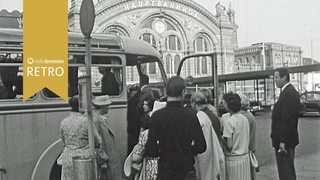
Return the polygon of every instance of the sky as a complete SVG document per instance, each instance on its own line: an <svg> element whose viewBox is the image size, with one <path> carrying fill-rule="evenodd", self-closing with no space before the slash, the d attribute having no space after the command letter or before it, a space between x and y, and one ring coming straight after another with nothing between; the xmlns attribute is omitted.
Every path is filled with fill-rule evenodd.
<svg viewBox="0 0 320 180"><path fill-rule="evenodd" d="M235 12L236 23L238 26L238 41L239 47L249 46L252 44L260 42L274 42L300 46L303 52L303 57L312 57L320 62L320 0L303 0L305 1L297 0L220 0L221 4L228 8L230 3ZM9 11L15 10L22 11L23 7L22 0L0 0L0 9L6 9ZM215 9L215 5L220 1L218 0L193 0L209 10L211 13L216 14Z"/></svg>

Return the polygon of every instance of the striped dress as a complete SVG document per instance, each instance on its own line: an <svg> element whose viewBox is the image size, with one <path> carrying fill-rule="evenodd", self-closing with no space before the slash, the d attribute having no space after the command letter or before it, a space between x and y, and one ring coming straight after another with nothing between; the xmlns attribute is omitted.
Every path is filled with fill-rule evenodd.
<svg viewBox="0 0 320 180"><path fill-rule="evenodd" d="M230 116L223 121L223 137L232 139L232 148L230 152L225 152L226 162L226 180L251 180L250 169L249 149L248 150L250 136L249 125L248 121L245 116L239 113Z"/></svg>

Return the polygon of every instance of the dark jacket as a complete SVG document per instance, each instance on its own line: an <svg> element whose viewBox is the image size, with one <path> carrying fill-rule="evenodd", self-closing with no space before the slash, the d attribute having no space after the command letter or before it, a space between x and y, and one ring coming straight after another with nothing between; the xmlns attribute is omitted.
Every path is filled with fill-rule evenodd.
<svg viewBox="0 0 320 180"><path fill-rule="evenodd" d="M106 72L103 76L101 80L102 86L101 88L102 94L111 95L119 95L119 84L118 84L114 74L111 72Z"/></svg>
<svg viewBox="0 0 320 180"><path fill-rule="evenodd" d="M285 143L286 148L293 148L299 143L298 130L297 130L299 114L300 101L299 94L293 86L290 83L281 93L279 98L277 102L275 103L272 114L272 120L271 135L272 143L273 147L278 148L281 142Z"/></svg>
<svg viewBox="0 0 320 180"><path fill-rule="evenodd" d="M150 126L148 140L146 144L146 157L155 157L159 156L158 177L165 180L177 180L184 179L187 172L194 170L194 156L205 151L206 149L206 142L200 125L198 119L194 113L188 109L183 107L181 102L175 101L167 103L166 107L153 113Z"/></svg>
<svg viewBox="0 0 320 180"><path fill-rule="evenodd" d="M210 111L208 107L206 107L201 110L208 116L211 121L212 126L215 132L220 143L222 143L222 134L220 122L219 118L211 111Z"/></svg>

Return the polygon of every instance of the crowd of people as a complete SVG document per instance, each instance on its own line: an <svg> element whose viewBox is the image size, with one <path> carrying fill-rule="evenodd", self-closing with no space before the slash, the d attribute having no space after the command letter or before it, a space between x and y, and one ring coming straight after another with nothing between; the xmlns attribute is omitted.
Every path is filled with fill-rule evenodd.
<svg viewBox="0 0 320 180"><path fill-rule="evenodd" d="M211 92L205 88L191 94L189 106L185 104L186 81L177 75L169 79L166 88L167 97L165 102L161 102L155 99L149 86L147 76L142 76L141 84L135 107L138 113L135 121L138 125L133 135L128 137L128 156L123 167L118 161L119 155L114 147L115 140L113 136L115 129L111 129L108 125L110 120L106 115L111 102L107 95L96 97L93 102L94 108L94 117L96 148L104 151L108 157L99 168L99 172L106 172L102 179L115 179L120 176L122 166L127 179L136 180L256 180L255 173L258 167L255 155L256 121L254 116L248 111L249 100L245 95L229 92L224 94L222 102L228 112L219 119L216 108L211 105L212 97ZM298 142L298 136L297 127L298 115L289 111L295 112L299 102L295 90L288 80L289 74L286 69L276 69L275 74L276 86L283 89L272 113L272 131L271 136L276 155L279 176L280 180L295 179L294 160L294 149ZM69 101L73 111L61 124L62 141L64 145L64 150L62 154L62 180L71 179L72 170L71 159L76 155L88 155L88 132L85 119L75 106L75 101L72 97ZM286 104L288 100L292 104ZM103 167L107 170L102 171ZM285 124L289 124L288 128Z"/></svg>
<svg viewBox="0 0 320 180"><path fill-rule="evenodd" d="M152 110L153 103L158 104L159 102L149 97L144 99L145 112L140 120L141 126L139 139L131 152L127 158L124 167L125 173L128 179L135 179L142 180L146 179L185 180L215 180L246 180L255 179L255 171L250 162L250 153L254 153L255 149L255 121L254 117L247 109L249 105L249 100L243 95L240 96L234 93L228 93L223 96L223 101L228 113L223 115L220 120L216 108L211 105L212 97L211 92L207 89L202 89L185 97L186 82L180 77L173 77L169 79L166 87L167 97L165 104L161 109L156 109ZM190 104L186 105L186 97L187 97ZM148 164L148 160L154 163L152 165Z"/></svg>

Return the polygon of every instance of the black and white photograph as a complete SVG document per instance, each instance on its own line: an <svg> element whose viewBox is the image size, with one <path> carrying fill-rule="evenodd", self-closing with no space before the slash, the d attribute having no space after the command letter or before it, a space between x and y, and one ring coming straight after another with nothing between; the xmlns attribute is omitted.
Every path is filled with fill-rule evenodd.
<svg viewBox="0 0 320 180"><path fill-rule="evenodd" d="M31 72L24 65L59 62L64 60L37 59L27 56L25 37L28 14L24 5L28 0L0 0L0 180L320 180L320 1L316 0L96 0L68 0L66 18L68 27L54 27L67 30L68 44L65 55L68 66L64 70L43 67ZM27 80L26 76L38 76L37 73L58 76L62 72L67 78L67 84L55 83L54 87L59 90L66 89L67 99L48 85L29 96L26 89L39 86ZM51 8L35 5L33 10ZM55 34L47 33L47 37L62 38ZM48 31L44 26L40 31Z"/></svg>

